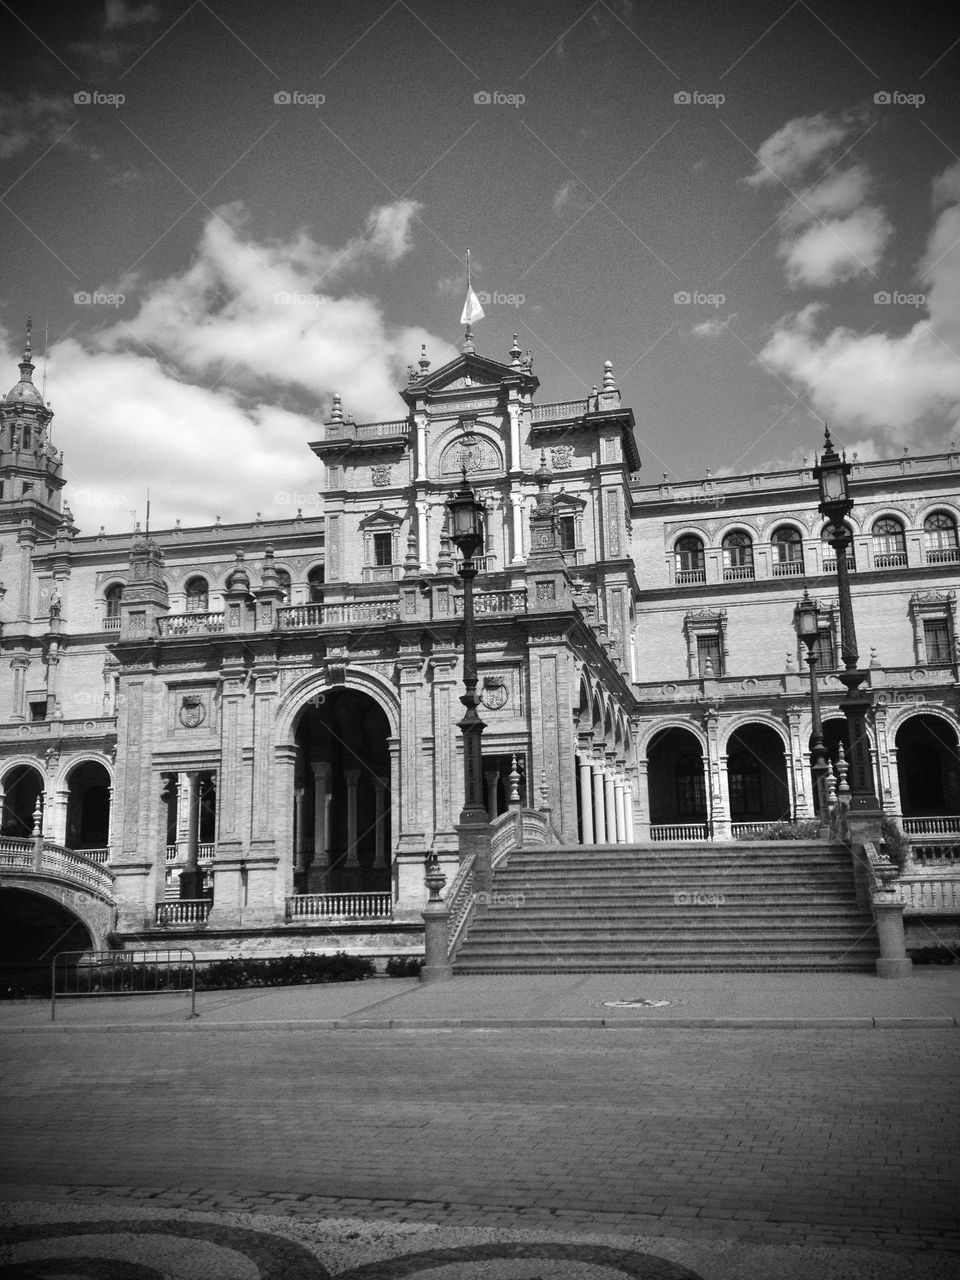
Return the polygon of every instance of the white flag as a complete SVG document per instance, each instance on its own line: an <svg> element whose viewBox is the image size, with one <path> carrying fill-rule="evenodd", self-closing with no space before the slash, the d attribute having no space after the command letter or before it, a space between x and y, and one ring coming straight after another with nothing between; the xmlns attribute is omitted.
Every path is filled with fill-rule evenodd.
<svg viewBox="0 0 960 1280"><path fill-rule="evenodd" d="M475 292L468 285L468 291L462 314L460 323L463 325L469 325L480 319L484 318L484 312Z"/></svg>

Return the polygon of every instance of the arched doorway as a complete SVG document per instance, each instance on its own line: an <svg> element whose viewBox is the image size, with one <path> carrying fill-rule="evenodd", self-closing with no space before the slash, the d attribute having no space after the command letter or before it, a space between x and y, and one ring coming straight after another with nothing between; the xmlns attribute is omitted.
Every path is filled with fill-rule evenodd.
<svg viewBox="0 0 960 1280"><path fill-rule="evenodd" d="M62 951L92 949L93 940L87 927L65 906L44 895L19 888L0 889L0 991L5 995L38 995L46 992L53 956Z"/></svg>
<svg viewBox="0 0 960 1280"><path fill-rule="evenodd" d="M86 761L75 766L68 775L67 784L68 789L66 835L65 842L67 848L82 852L88 850L104 851L108 846L110 825L110 777L105 767L97 761Z"/></svg>
<svg viewBox="0 0 960 1280"><path fill-rule="evenodd" d="M706 825L708 817L702 748L694 734L680 727L671 727L656 733L648 749L648 783L651 827L670 825Z"/></svg>
<svg viewBox="0 0 960 1280"><path fill-rule="evenodd" d="M294 813L295 887L296 892L385 892L391 888L391 845L389 723L386 714L368 694L342 687L315 697L299 714L294 731L297 752Z"/></svg>
<svg viewBox="0 0 960 1280"><path fill-rule="evenodd" d="M3 776L3 808L0 823L0 835L17 838L28 838L32 835L37 802L43 792L43 779L38 769L28 765L19 765Z"/></svg>
<svg viewBox="0 0 960 1280"><path fill-rule="evenodd" d="M791 818L791 806L784 748L781 737L771 726L756 723L741 726L731 734L727 744L727 774L731 823L772 822Z"/></svg>
<svg viewBox="0 0 960 1280"><path fill-rule="evenodd" d="M909 716L896 732L897 766L903 816L931 816L960 813L960 756L956 730L940 717L925 714Z"/></svg>

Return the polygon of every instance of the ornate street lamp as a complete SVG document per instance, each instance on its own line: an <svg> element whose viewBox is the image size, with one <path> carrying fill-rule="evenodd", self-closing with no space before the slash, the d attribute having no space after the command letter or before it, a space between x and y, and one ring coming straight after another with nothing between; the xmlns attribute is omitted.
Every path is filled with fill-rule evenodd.
<svg viewBox="0 0 960 1280"><path fill-rule="evenodd" d="M810 747L814 791L817 798L817 811L822 823L828 820L824 783L828 767L828 759L822 732L822 724L816 668L817 662L816 646L819 636L819 615L817 606L806 590L803 599L797 603L794 612L794 627L798 636L806 646L810 680L810 692L812 708L812 731Z"/></svg>
<svg viewBox="0 0 960 1280"><path fill-rule="evenodd" d="M466 825L488 823L488 814L482 798L482 759L481 736L485 726L478 713L476 650L473 604L473 584L477 571L474 557L484 544L483 509L468 481L464 466L462 487L447 500L451 539L458 548L462 557L459 574L464 584L463 607L464 631L464 692L460 700L467 710L459 725L463 735L465 804L460 816L460 823Z"/></svg>
<svg viewBox="0 0 960 1280"><path fill-rule="evenodd" d="M820 498L818 509L829 522L828 537L835 551L841 627L841 653L844 669L837 676L847 690L847 698L839 705L847 720L850 746L850 769L851 811L879 812L881 808L874 780L866 719L872 700L869 692L857 692L867 677L866 671L857 669L858 651L846 554L853 538L844 521L854 505L849 490L850 464L836 452L829 434L829 429L825 427L825 446L818 465L812 472L818 482Z"/></svg>

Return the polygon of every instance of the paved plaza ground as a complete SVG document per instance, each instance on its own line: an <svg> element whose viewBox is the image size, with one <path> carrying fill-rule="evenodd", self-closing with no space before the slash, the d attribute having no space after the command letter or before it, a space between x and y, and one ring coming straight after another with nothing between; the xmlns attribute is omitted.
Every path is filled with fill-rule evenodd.
<svg viewBox="0 0 960 1280"><path fill-rule="evenodd" d="M383 981L279 991L203 993L193 1022L181 997L72 1002L50 1027L48 1005L3 1005L2 1173L7 1229L0 1276L172 1278L427 1277L431 1280L649 1277L930 1280L960 1275L960 1185L957 1174L960 973L922 970L905 982L884 982L866 975L739 975L614 975L556 979L460 979L431 988Z"/></svg>

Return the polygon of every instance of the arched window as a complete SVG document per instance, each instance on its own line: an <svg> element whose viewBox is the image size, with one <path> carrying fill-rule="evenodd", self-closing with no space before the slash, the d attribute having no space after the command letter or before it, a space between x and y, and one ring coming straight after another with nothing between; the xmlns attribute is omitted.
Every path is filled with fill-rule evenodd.
<svg viewBox="0 0 960 1280"><path fill-rule="evenodd" d="M958 538L957 522L953 516L945 512L936 512L925 518L923 529L927 563L947 563L960 561L960 542Z"/></svg>
<svg viewBox="0 0 960 1280"><path fill-rule="evenodd" d="M704 556L704 546L700 538L694 535L683 535L675 544L675 575L677 584L705 582Z"/></svg>
<svg viewBox="0 0 960 1280"><path fill-rule="evenodd" d="M191 612L208 612L208 585L206 580L202 577L197 576L189 580L186 585L186 611Z"/></svg>
<svg viewBox="0 0 960 1280"><path fill-rule="evenodd" d="M907 562L904 528L900 521L893 517L881 517L873 524L872 533L874 563L877 568L904 567Z"/></svg>
<svg viewBox="0 0 960 1280"><path fill-rule="evenodd" d="M121 603L123 587L120 583L112 585L106 589L104 593L105 609L105 617L108 619L119 619L121 611Z"/></svg>
<svg viewBox="0 0 960 1280"><path fill-rule="evenodd" d="M676 801L676 811L680 819L695 819L704 817L706 806L703 763L702 756L687 752L677 759L675 771Z"/></svg>
<svg viewBox="0 0 960 1280"><path fill-rule="evenodd" d="M276 572L278 584L283 592L283 597L280 604L289 604L291 599L291 577L289 572L283 569L278 569Z"/></svg>
<svg viewBox="0 0 960 1280"><path fill-rule="evenodd" d="M322 603L324 596L325 570L324 565L319 565L311 569L308 576L309 599L311 603Z"/></svg>
<svg viewBox="0 0 960 1280"><path fill-rule="evenodd" d="M773 565L774 576L802 576L804 567L802 539L798 530L789 526L783 526L774 531L772 542L774 552Z"/></svg>
<svg viewBox="0 0 960 1280"><path fill-rule="evenodd" d="M821 535L823 546L823 572L835 572L837 566L836 551L830 536L833 526L828 524L823 529ZM852 571L856 568L853 538L853 532L848 523L844 525L850 535L850 542L846 551L846 563L848 570Z"/></svg>
<svg viewBox="0 0 960 1280"><path fill-rule="evenodd" d="M735 580L750 579L754 578L752 540L746 532L737 530L728 534L723 538L722 547L724 568L723 573L725 580Z"/></svg>

